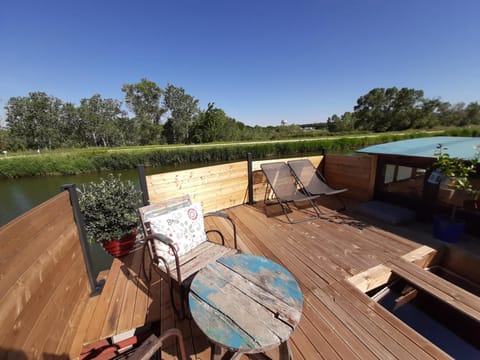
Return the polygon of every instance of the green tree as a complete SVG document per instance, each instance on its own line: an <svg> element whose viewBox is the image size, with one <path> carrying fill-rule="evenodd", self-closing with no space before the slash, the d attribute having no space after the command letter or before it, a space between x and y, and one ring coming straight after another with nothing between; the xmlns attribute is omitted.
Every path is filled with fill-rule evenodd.
<svg viewBox="0 0 480 360"><path fill-rule="evenodd" d="M7 129L0 126L0 150L3 151L7 149L8 149L9 143L9 134ZM0 151L0 156L4 156L1 153Z"/></svg>
<svg viewBox="0 0 480 360"><path fill-rule="evenodd" d="M90 146L109 146L122 145L124 138L120 127L122 118L123 120L126 116L125 112L121 110L121 104L118 100L112 99L103 99L98 93L90 98L85 98L81 100L79 110L79 115L81 119L81 127L84 132L85 139Z"/></svg>
<svg viewBox="0 0 480 360"><path fill-rule="evenodd" d="M480 104L477 102L473 102L468 104L465 110L465 114L467 121L468 124L476 125L480 125Z"/></svg>
<svg viewBox="0 0 480 360"><path fill-rule="evenodd" d="M422 90L403 88L399 90L395 87L390 88L377 88L373 89L367 94L362 96L357 100L357 104L354 108L355 121L355 129L380 132L385 131L404 130L416 126L425 114L422 111L423 103L424 99Z"/></svg>
<svg viewBox="0 0 480 360"><path fill-rule="evenodd" d="M177 144L190 142L191 136L191 131L198 114L199 116L198 100L186 93L182 87L176 87L168 83L164 93L163 104L164 109L167 111L168 119L164 127L164 133L168 143L173 143Z"/></svg>
<svg viewBox="0 0 480 360"><path fill-rule="evenodd" d="M223 110L215 107L213 103L209 103L207 108L205 111L201 111L191 131L190 138L192 142L210 142L226 140L230 135L225 133L228 131L227 126L228 118Z"/></svg>
<svg viewBox="0 0 480 360"><path fill-rule="evenodd" d="M328 118L327 121L327 127L328 131L333 132L343 132L352 131L354 126L354 115L350 112L346 112L340 118L339 116L335 114Z"/></svg>
<svg viewBox="0 0 480 360"><path fill-rule="evenodd" d="M161 117L165 111L160 105L160 101L163 93L163 91L156 83L145 78L142 78L139 83L133 84L124 84L121 89L125 94L125 100L128 107L135 115L135 131L136 142L141 145L155 144L161 142L161 136L163 128L161 124Z"/></svg>
<svg viewBox="0 0 480 360"><path fill-rule="evenodd" d="M341 121L341 119L338 115L334 114L332 116L327 119L327 128L329 132L336 132L340 131L339 129L339 125Z"/></svg>
<svg viewBox="0 0 480 360"><path fill-rule="evenodd" d="M160 101L163 91L156 83L145 78L142 78L139 83L133 84L125 84L122 86L122 90L125 94L125 100L129 109L135 114L136 118L142 119L156 125L160 125L160 119L164 111L160 106Z"/></svg>
<svg viewBox="0 0 480 360"><path fill-rule="evenodd" d="M87 142L82 120L80 116L78 108L72 103L64 103L61 110L60 115L62 127L63 128L62 132L64 136L63 146L70 147L74 147L78 146L82 147L86 146Z"/></svg>
<svg viewBox="0 0 480 360"><path fill-rule="evenodd" d="M62 127L60 121L60 114L62 103L60 99L50 96L43 92L31 92L28 97L14 97L10 98L6 106L6 122L13 138L20 144L28 149L49 149L61 146L63 140Z"/></svg>
<svg viewBox="0 0 480 360"><path fill-rule="evenodd" d="M241 140L241 138L242 132L245 127L246 126L242 123L237 121L233 118L228 116L226 116L226 120L223 126L223 132L222 130L223 135L221 140L228 141L236 141Z"/></svg>
<svg viewBox="0 0 480 360"><path fill-rule="evenodd" d="M440 119L440 115L445 107L449 107L448 103L443 102L438 99L424 99L423 103L422 112L422 116L418 120L416 124L416 128L431 128L435 126L439 125Z"/></svg>
<svg viewBox="0 0 480 360"><path fill-rule="evenodd" d="M439 119L440 125L445 126L460 126L464 125L465 119L465 104L462 102L456 104L444 103L442 107L439 115Z"/></svg>

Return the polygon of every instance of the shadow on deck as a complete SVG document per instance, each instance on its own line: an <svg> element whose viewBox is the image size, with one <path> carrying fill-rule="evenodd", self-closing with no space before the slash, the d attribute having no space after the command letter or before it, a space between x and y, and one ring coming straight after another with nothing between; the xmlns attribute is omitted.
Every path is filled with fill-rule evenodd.
<svg viewBox="0 0 480 360"><path fill-rule="evenodd" d="M340 214L324 207L324 218L292 225L282 216L266 217L262 203L254 206L243 205L226 210L237 224L239 249L244 252L265 256L286 267L296 277L304 296L304 308L301 322L293 334L290 343L295 359L372 359L376 358L429 359L450 358L445 353L371 300L347 280L378 265L388 263L427 245L431 254L445 246L432 237L429 225L417 223L406 226L396 226L377 223L348 211ZM168 294L168 288L163 281L155 281L150 289L145 284L140 275L141 251L114 261L103 293L91 310L87 343L91 340L105 338L122 332L132 327L145 327L156 332L176 326L182 330L190 358L206 359L210 358L210 348L207 340L192 321L178 321L174 318ZM470 238L461 247L480 255L478 239ZM176 359L175 347L166 347L162 353L164 359ZM207 226L223 227L222 221L207 219ZM99 321L101 312L107 314L103 321Z"/></svg>

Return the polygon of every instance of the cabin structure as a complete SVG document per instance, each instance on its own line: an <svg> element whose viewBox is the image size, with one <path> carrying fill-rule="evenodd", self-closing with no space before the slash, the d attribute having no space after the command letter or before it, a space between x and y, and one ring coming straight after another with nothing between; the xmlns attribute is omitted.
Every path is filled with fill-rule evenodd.
<svg viewBox="0 0 480 360"><path fill-rule="evenodd" d="M480 228L474 225L479 219L477 212L473 212L462 208L462 204L454 204L453 200L439 196L439 182L429 181L433 168L432 166L440 152L446 153L452 158L462 159L468 162L478 155L480 148L480 137L459 137L439 136L404 140L371 146L357 151L359 153L368 154L375 158L375 183L373 191L373 199L396 204L414 210L418 219L430 222L435 214L448 212L454 205L460 208L458 215L467 222L467 229L471 234L480 235ZM476 174L472 174L472 184L480 189L480 169L477 169Z"/></svg>
<svg viewBox="0 0 480 360"><path fill-rule="evenodd" d="M202 203L204 211L224 211L237 223L238 245L243 253L263 256L286 268L297 280L303 296L303 307L300 321L289 341L293 359L449 359L464 354L479 355L480 341L467 334L478 334L480 315L479 239L474 238L461 244L444 244L434 239L429 228L422 223L400 226L388 225L352 212L354 205L371 200L375 197L379 156L359 156L321 155L308 158L321 169L332 187L350 189L344 196L347 207L346 212L337 212L328 199L320 199L319 206L324 214L321 218L296 224L288 224L281 212L265 208L263 202L266 184L260 165L266 161L251 159L234 163L146 176L140 170L140 181L146 190L144 201L153 202L185 194ZM0 228L0 359L107 359L126 355L152 333L158 334L175 327L182 331L189 359L210 359L211 350L209 342L193 321L175 319L166 282L155 277L148 283L142 270L143 253L140 249L124 257L114 259L111 268L98 274L92 272L91 261L75 206L75 195L67 190ZM440 304L441 312L447 307L452 318L470 332L459 337L463 347L449 348L409 325L373 298L379 289L398 279L404 279L415 291L396 298L399 306L418 293L426 294ZM163 359L178 359L175 343L167 343L161 354ZM220 228L228 234L230 227L221 220L206 219L206 227ZM271 348L266 355L276 359L279 350ZM401 179L404 170L399 168L395 176ZM410 174L421 174L418 169Z"/></svg>

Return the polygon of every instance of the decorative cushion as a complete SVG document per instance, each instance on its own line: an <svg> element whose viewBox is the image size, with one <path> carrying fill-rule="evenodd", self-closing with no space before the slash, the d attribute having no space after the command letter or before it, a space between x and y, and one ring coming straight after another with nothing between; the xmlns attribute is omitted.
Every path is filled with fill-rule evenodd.
<svg viewBox="0 0 480 360"><path fill-rule="evenodd" d="M179 257L187 253L203 242L207 240L205 232L201 203L193 203L193 204L183 207L174 210L157 216L152 216L148 218L151 226L152 232L165 235L171 239ZM157 254L165 259L169 264L174 262L175 258L171 249L166 245L156 239L155 246Z"/></svg>

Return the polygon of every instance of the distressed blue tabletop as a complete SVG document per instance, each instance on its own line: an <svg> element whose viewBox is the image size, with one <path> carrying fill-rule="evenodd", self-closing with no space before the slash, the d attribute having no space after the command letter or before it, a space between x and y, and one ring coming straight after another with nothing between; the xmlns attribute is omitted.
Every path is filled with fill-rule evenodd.
<svg viewBox="0 0 480 360"><path fill-rule="evenodd" d="M195 277L191 285L189 296L189 303L192 316L199 327L212 342L230 350L245 353L255 353L265 351L278 346L282 343L287 341L290 335L300 320L302 310L303 298L301 291L295 279L285 268L266 258L247 254L240 254L222 258L204 268Z"/></svg>

